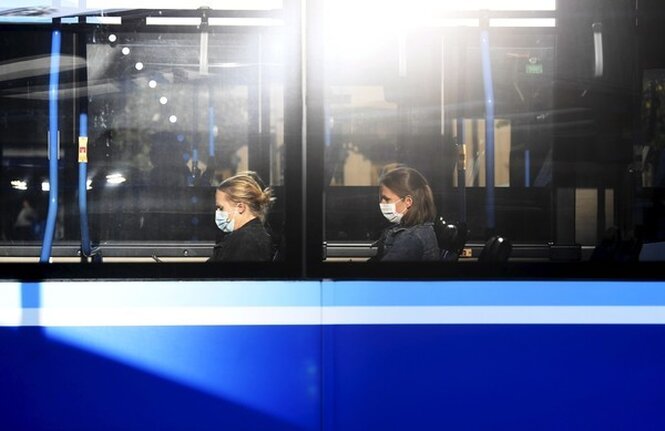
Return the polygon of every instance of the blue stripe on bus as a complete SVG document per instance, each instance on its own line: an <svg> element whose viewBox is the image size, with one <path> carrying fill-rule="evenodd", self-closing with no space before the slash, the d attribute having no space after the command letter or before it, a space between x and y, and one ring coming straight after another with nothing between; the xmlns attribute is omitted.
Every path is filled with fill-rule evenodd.
<svg viewBox="0 0 665 431"><path fill-rule="evenodd" d="M502 281L478 282L461 281L439 282L383 282L375 281L327 282L323 281L323 306L520 306L573 306L577 305L598 306L650 306L665 305L665 282L546 282L530 281L524 282Z"/></svg>
<svg viewBox="0 0 665 431"><path fill-rule="evenodd" d="M451 281L422 282L410 281L401 282L359 281L341 282L323 281L228 281L184 282L167 281L163 282L69 282L22 283L0 283L0 307L22 307L35 305L21 303L22 293L33 292L40 307L215 307L236 306L240 307L323 306L327 307L348 306L577 306L665 306L665 282L531 282L493 281L489 282Z"/></svg>

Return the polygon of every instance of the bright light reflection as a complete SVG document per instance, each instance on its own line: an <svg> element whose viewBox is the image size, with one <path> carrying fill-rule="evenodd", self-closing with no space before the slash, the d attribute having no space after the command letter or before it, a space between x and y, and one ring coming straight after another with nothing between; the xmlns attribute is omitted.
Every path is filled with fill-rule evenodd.
<svg viewBox="0 0 665 431"><path fill-rule="evenodd" d="M552 18L525 18L521 19L503 18L490 19L490 27L535 27L539 28L546 27L556 27L556 19Z"/></svg>
<svg viewBox="0 0 665 431"><path fill-rule="evenodd" d="M173 26L178 25L186 26L190 25L197 26L201 24L201 18L187 17L146 17L146 25L169 25Z"/></svg>
<svg viewBox="0 0 665 431"><path fill-rule="evenodd" d="M289 429L311 429L318 417L318 381L319 377L317 357L318 335L317 329L305 327L234 328L234 327L207 327L47 327L43 330L49 339L75 346L99 356L142 371L148 375L154 375L275 417L292 424Z"/></svg>
<svg viewBox="0 0 665 431"><path fill-rule="evenodd" d="M87 24L110 25L118 25L122 24L122 17L118 16L89 16L85 18Z"/></svg>
<svg viewBox="0 0 665 431"><path fill-rule="evenodd" d="M211 65L211 67L228 68L232 68L241 67L245 65L247 65L246 64L234 62L226 62L224 63L219 63Z"/></svg>
<svg viewBox="0 0 665 431"><path fill-rule="evenodd" d="M359 2L352 0L337 0L326 2L326 20L330 24L326 27L338 36L343 37L352 29L361 29L365 31L363 37L371 37L371 31L381 30L392 32L415 27L430 26L438 22L448 26L457 24L463 26L474 26L477 19L473 22L468 19L452 19L447 12L488 10L501 11L556 11L555 0L468 0L464 1L442 0L412 0L408 2L401 0L366 0ZM363 38L358 39L361 43Z"/></svg>
<svg viewBox="0 0 665 431"><path fill-rule="evenodd" d="M204 5L212 9L229 10L268 10L281 9L283 6L283 0L207 0L204 2L194 2L188 3L181 0L87 0L86 7L92 9L126 8L139 9L181 9L185 10L190 9L197 9Z"/></svg>
<svg viewBox="0 0 665 431"><path fill-rule="evenodd" d="M129 55L130 51L131 52L130 48L126 47L123 47L121 51L123 55Z"/></svg>
<svg viewBox="0 0 665 431"><path fill-rule="evenodd" d="M242 318L258 323L265 320L265 309L280 309L279 305L290 306L315 306L321 303L320 286L318 282L165 282L145 282L47 282L40 285L40 308L45 337L52 342L64 343L90 353L143 373L148 384L151 376L157 376L183 386L279 419L290 423L279 429L314 429L319 422L320 390L320 327L307 325L206 325L194 324L202 314L223 315L243 310ZM0 288L0 305L18 306L19 290L15 288L5 292ZM144 319L148 315L163 315L167 320L150 323ZM98 319L101 315L110 317L102 326Z"/></svg>
<svg viewBox="0 0 665 431"><path fill-rule="evenodd" d="M140 71L144 68L144 64L141 62L137 62L135 65L136 70Z"/></svg>
<svg viewBox="0 0 665 431"><path fill-rule="evenodd" d="M148 82L148 86L153 89L157 87L157 82L155 80L151 80Z"/></svg>
<svg viewBox="0 0 665 431"><path fill-rule="evenodd" d="M356 61L363 61L372 54L394 44L397 37L403 40L411 29L434 27L478 27L479 19L474 17L464 18L451 18L451 12L471 12L484 10L497 11L556 11L555 0L431 0L367 0L360 1L352 0L330 0L325 3L325 40L327 56L331 59L340 58ZM492 25L498 27L555 27L555 18L536 18L534 19L492 19Z"/></svg>
<svg viewBox="0 0 665 431"><path fill-rule="evenodd" d="M478 3L476 6L479 10L485 9L501 11L556 11L556 0L503 0L499 1L495 0L482 0L470 1L468 0L464 2L458 2L464 5Z"/></svg>
<svg viewBox="0 0 665 431"><path fill-rule="evenodd" d="M556 0L466 0L462 1L456 0L411 0L407 1L403 0L363 0L361 3L353 0L336 0L329 2L337 6L350 7L352 8L360 3L369 4L378 11L383 14L383 9L376 7L380 5L403 12L418 9L429 13L443 11L478 11L482 10L499 11L556 11Z"/></svg>
<svg viewBox="0 0 665 431"><path fill-rule="evenodd" d="M468 18L451 18L447 19L443 18L443 19L432 20L431 22L425 23L425 26L430 27L479 27L480 23L480 19Z"/></svg>
<svg viewBox="0 0 665 431"><path fill-rule="evenodd" d="M86 188L87 190L91 190L92 188L92 181L91 179L87 179L86 184Z"/></svg>
<svg viewBox="0 0 665 431"><path fill-rule="evenodd" d="M21 283L12 283L4 282L0 284L0 311L0 325L15 325L21 322Z"/></svg>
<svg viewBox="0 0 665 431"><path fill-rule="evenodd" d="M164 105L168 103L168 101L167 97L163 96L159 99L160 104Z"/></svg>
<svg viewBox="0 0 665 431"><path fill-rule="evenodd" d="M26 181L18 180L12 180L11 183L12 188L18 190L23 190L23 191L27 190L27 183Z"/></svg>
<svg viewBox="0 0 665 431"><path fill-rule="evenodd" d="M41 183L41 190L45 192L50 191L50 183L45 181Z"/></svg>
<svg viewBox="0 0 665 431"><path fill-rule="evenodd" d="M116 185L124 183L126 179L122 174L118 173L113 173L106 176L107 183L110 185Z"/></svg>
<svg viewBox="0 0 665 431"><path fill-rule="evenodd" d="M177 121L178 120L176 115L171 115L169 118L169 122L172 123L176 123Z"/></svg>
<svg viewBox="0 0 665 431"><path fill-rule="evenodd" d="M210 17L209 20L209 25L214 26L280 26L284 25L283 20L271 18L244 18L240 17L236 18L220 17Z"/></svg>

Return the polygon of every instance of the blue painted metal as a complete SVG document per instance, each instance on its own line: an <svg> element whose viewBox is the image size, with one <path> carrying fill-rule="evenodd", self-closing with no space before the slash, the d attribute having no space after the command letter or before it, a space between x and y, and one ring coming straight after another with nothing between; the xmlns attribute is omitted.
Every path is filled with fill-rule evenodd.
<svg viewBox="0 0 665 431"><path fill-rule="evenodd" d="M98 326L73 328L55 327L45 329L32 327L19 331L0 327L0 367L11 372L4 373L0 390L0 412L4 430L95 429L122 430L251 430L274 431L320 431L320 347L321 331L319 326L227 326L123 327L107 328ZM18 394L29 394L29 402L16 402Z"/></svg>
<svg viewBox="0 0 665 431"><path fill-rule="evenodd" d="M92 251L91 248L88 221L87 198L87 162L79 162L79 181L78 185L79 207L80 218L81 240L81 251L84 256L90 256ZM88 119L87 114L83 113L80 116L80 130L79 135L84 138L88 138Z"/></svg>
<svg viewBox="0 0 665 431"><path fill-rule="evenodd" d="M0 367L10 371L0 387L0 411L5 429L94 429L102 423L107 430L177 429L328 430L418 430L441 429L468 430L491 429L534 430L589 429L665 429L664 392L665 328L661 325L345 325L319 326L272 326L122 327L48 328L45 333L38 328L0 328ZM29 394L30 403L16 403L16 394Z"/></svg>
<svg viewBox="0 0 665 431"><path fill-rule="evenodd" d="M330 394L334 399L323 413L330 431L382 430L527 430L640 429L665 429L665 394L661 389L665 383L665 328L660 325L338 325L325 328L324 336L331 338L334 350L322 358L333 370L334 381L325 389L324 398Z"/></svg>
<svg viewBox="0 0 665 431"><path fill-rule="evenodd" d="M391 282L371 281L323 281L322 286L322 305L327 306L354 307L455 306L603 306L665 306L665 282L569 281L490 281L395 281Z"/></svg>
<svg viewBox="0 0 665 431"><path fill-rule="evenodd" d="M495 218L495 198L494 194L495 180L495 174L494 163L495 159L494 150L495 141L494 130L494 125L495 105L490 50L489 32L486 29L481 32L481 47L482 69L483 81L485 100L485 119L486 139L485 146L486 150L485 154L486 166L486 225L488 229L493 229L496 227Z"/></svg>
<svg viewBox="0 0 665 431"><path fill-rule="evenodd" d="M581 324L390 324L383 324L131 325L104 325L0 327L0 369L7 370L0 386L0 412L4 429L95 429L101 423L107 429L139 430L148 429L227 429L324 431L453 429L458 430L495 429L527 430L594 429L665 429L665 325ZM0 282L0 307L32 308L101 311L106 307L127 307L127 311L150 312L144 308L167 307L176 315L186 310L203 313L210 305L221 306L233 314L235 306L260 308L306 306L376 307L448 305L599 305L665 305L663 282L377 282L358 281L338 282L155 282L115 282L21 284ZM29 394L30 403L16 403L16 394Z"/></svg>
<svg viewBox="0 0 665 431"><path fill-rule="evenodd" d="M52 34L51 56L49 88L49 186L50 184L48 213L40 257L40 262L45 263L49 261L51 252L58 210L58 159L59 155L58 110L59 76L60 62L61 38L61 31L55 30Z"/></svg>

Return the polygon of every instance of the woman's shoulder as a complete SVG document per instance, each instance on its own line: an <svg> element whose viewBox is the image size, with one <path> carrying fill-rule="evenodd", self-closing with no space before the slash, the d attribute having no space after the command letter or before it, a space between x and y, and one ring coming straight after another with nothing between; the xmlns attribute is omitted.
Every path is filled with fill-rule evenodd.
<svg viewBox="0 0 665 431"><path fill-rule="evenodd" d="M423 236L423 235L427 236L430 234L435 235L434 230L433 223L425 223L409 226L407 226L400 224L393 225L385 229L382 236L389 238L391 237L395 238L400 237Z"/></svg>
<svg viewBox="0 0 665 431"><path fill-rule="evenodd" d="M254 242L261 241L266 239L270 240L270 237L262 223L259 221L252 220L240 228L226 235L221 242L227 244L242 245L248 241Z"/></svg>
<svg viewBox="0 0 665 431"><path fill-rule="evenodd" d="M261 246L268 244L271 244L271 237L264 225L258 218L251 221L241 229L236 232L239 235L234 239L239 242L245 243L245 245L250 244Z"/></svg>
<svg viewBox="0 0 665 431"><path fill-rule="evenodd" d="M246 235L254 235L260 237L265 237L263 236L269 237L268 231L262 222L257 218L250 221L241 229L237 232L242 232L244 231Z"/></svg>
<svg viewBox="0 0 665 431"><path fill-rule="evenodd" d="M424 222L426 223L422 223L406 227L406 229L414 231L434 231L434 223L432 222Z"/></svg>
<svg viewBox="0 0 665 431"><path fill-rule="evenodd" d="M432 222L425 222L427 223L418 224L410 226L406 226L402 227L401 232L407 235L422 236L426 236L435 235L434 226Z"/></svg>
<svg viewBox="0 0 665 431"><path fill-rule="evenodd" d="M394 242L399 243L410 242L419 243L426 248L432 247L437 244L436 235L434 230L433 223L424 223L406 227L403 227L395 233Z"/></svg>
<svg viewBox="0 0 665 431"><path fill-rule="evenodd" d="M408 242L414 244L418 244L418 248L422 250L421 260L438 260L440 252L438 247L438 243L434 229L433 223L424 223L408 227L404 236L404 243Z"/></svg>
<svg viewBox="0 0 665 431"><path fill-rule="evenodd" d="M213 260L240 261L266 261L272 259L272 246L271 239L264 226L260 221L256 222L253 221L224 237L221 242L216 245Z"/></svg>

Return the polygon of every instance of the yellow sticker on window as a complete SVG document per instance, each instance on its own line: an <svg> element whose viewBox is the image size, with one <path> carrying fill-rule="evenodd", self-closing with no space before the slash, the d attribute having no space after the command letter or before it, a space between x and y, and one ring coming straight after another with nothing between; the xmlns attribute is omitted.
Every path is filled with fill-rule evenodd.
<svg viewBox="0 0 665 431"><path fill-rule="evenodd" d="M78 149L79 147L78 156L78 162L81 163L87 163L88 161L87 147L88 143L88 138L86 137L79 137L79 142Z"/></svg>

